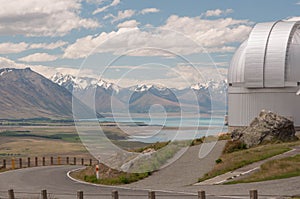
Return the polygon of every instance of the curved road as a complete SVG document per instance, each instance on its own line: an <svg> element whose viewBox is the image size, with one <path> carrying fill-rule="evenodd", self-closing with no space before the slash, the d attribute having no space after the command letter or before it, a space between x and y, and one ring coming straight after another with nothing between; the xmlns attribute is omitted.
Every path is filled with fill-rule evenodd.
<svg viewBox="0 0 300 199"><path fill-rule="evenodd" d="M149 177L136 183L116 188L116 187L97 186L79 183L72 180L67 177L67 172L80 167L78 166L64 166L36 167L11 171L0 173L0 198L7 198L7 189L14 189L16 193L16 198L37 198L41 190L45 189L52 194L51 198L75 198L78 190L84 191L85 198L96 198L111 199L111 191L115 189L119 191L120 199L140 199L147 198L148 191L144 189L151 189L157 191L157 199L177 199L185 198L190 199L197 198L196 194L198 190L205 190L209 199L232 198L249 198L249 189L257 189L259 193L260 199L267 198L281 198L277 196L287 196L300 195L300 177L296 177L287 179L266 182L231 185L202 185L196 186L191 184L196 182L197 178L207 172L214 163L221 151L223 144L219 143L208 157L201 160L197 158L199 146L189 148L187 152L173 164L155 173Z"/></svg>

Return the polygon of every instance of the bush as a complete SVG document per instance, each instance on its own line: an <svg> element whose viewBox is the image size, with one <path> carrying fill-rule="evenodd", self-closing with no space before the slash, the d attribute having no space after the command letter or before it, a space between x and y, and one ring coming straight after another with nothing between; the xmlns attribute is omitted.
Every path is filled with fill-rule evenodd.
<svg viewBox="0 0 300 199"><path fill-rule="evenodd" d="M218 165L219 164L223 162L222 159L221 160L220 158L215 161Z"/></svg>
<svg viewBox="0 0 300 199"><path fill-rule="evenodd" d="M247 147L245 143L241 141L237 140L235 141L229 141L227 142L223 151L223 153L231 153L233 152L242 150L247 149Z"/></svg>

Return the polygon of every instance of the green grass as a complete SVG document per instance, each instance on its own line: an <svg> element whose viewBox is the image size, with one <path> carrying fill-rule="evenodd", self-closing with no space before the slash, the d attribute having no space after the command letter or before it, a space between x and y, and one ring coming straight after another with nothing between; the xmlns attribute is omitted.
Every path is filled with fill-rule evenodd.
<svg viewBox="0 0 300 199"><path fill-rule="evenodd" d="M34 134L29 131L5 131L0 133L0 136L11 137L32 137L39 138L52 139L56 139L65 141L70 142L80 142L80 139L78 135L76 134L65 133L61 133L46 135L38 134Z"/></svg>
<svg viewBox="0 0 300 199"><path fill-rule="evenodd" d="M237 169L255 162L266 159L285 152L291 150L291 146L298 145L300 144L299 140L298 142L284 143L274 144L262 145L254 148L246 149L238 151L235 151L231 153L223 153L220 158L223 161L220 163L215 165L215 166L210 172L206 174L201 178L199 178L199 182L202 181L212 178L217 176Z"/></svg>
<svg viewBox="0 0 300 199"><path fill-rule="evenodd" d="M230 182L230 184L241 183L256 182L263 181L280 179L298 176L300 176L300 154L297 155L292 157L289 157L276 160L272 160L267 162L263 164L258 172L256 172L248 177L244 179L239 180Z"/></svg>
<svg viewBox="0 0 300 199"><path fill-rule="evenodd" d="M113 185L128 184L143 179L147 177L152 174L150 172L140 173L128 173L112 169L103 164L100 164L99 167L100 179L97 179L95 173L95 166L90 166L85 168L85 169L71 173L71 176L78 179L88 182L92 183L108 185Z"/></svg>
<svg viewBox="0 0 300 199"><path fill-rule="evenodd" d="M94 183L108 185L113 185L128 184L145 178L149 176L151 174L147 173L122 173L118 177L99 179L97 179L95 175L89 176L84 176L84 181Z"/></svg>

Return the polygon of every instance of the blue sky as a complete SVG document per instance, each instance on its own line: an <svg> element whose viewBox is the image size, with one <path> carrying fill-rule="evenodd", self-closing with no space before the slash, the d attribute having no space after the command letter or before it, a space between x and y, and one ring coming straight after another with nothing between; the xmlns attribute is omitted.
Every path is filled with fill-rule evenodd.
<svg viewBox="0 0 300 199"><path fill-rule="evenodd" d="M4 1L0 0L0 67L13 67L20 68L29 67L49 78L57 72L81 76L90 76L100 78L126 86L130 86L135 84L150 83L160 84L171 87L183 87L213 79L221 80L225 78L231 57L240 43L245 40L256 23L291 18L298 20L300 15L300 0L239 0L166 0L162 1L146 0L44 0L40 1L30 0L23 1L19 0Z"/></svg>

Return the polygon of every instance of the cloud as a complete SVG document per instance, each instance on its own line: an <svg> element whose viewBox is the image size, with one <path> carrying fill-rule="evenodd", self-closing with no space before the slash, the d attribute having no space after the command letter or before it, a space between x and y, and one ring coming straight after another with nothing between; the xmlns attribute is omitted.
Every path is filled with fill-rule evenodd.
<svg viewBox="0 0 300 199"><path fill-rule="evenodd" d="M0 54L4 54L17 53L27 50L29 45L28 44L24 42L18 43L12 43L8 42L6 43L0 43Z"/></svg>
<svg viewBox="0 0 300 199"><path fill-rule="evenodd" d="M99 27L100 25L96 20L88 18L83 18L79 16L81 9L81 0L45 0L41 1L31 0L22 1L16 0L12 0L8 1L4 0L0 0L0 34L5 35L20 35L18 34L29 36L63 36L69 33L71 30L83 28L87 29L91 29Z"/></svg>
<svg viewBox="0 0 300 199"><path fill-rule="evenodd" d="M228 72L227 68L221 68L215 67L213 63L192 63L189 65L184 64L180 63L166 74L169 78L168 78L169 82L171 78L175 83L172 86L179 87L175 85L178 83L182 88L198 83L204 83L209 80L219 81L226 80L227 78L227 72Z"/></svg>
<svg viewBox="0 0 300 199"><path fill-rule="evenodd" d="M18 59L19 61L28 62L43 62L54 61L59 57L55 55L51 55L46 53L34 53L36 54L32 54Z"/></svg>
<svg viewBox="0 0 300 199"><path fill-rule="evenodd" d="M107 19L112 18L112 21L111 22L113 23L127 18L131 18L135 13L135 11L130 9L129 10L119 11L118 10L118 14L119 15L115 16L111 14L105 16L104 19Z"/></svg>
<svg viewBox="0 0 300 199"><path fill-rule="evenodd" d="M58 42L50 43L35 43L29 44L24 42L16 43L6 42L8 43L0 43L0 54L5 54L18 53L31 49L41 49L52 50L61 47L65 46L67 43L68 42L60 41L56 41Z"/></svg>
<svg viewBox="0 0 300 199"><path fill-rule="evenodd" d="M128 20L130 21L126 21L117 25L117 26L119 29L122 28L133 28L137 27L140 23L135 20Z"/></svg>
<svg viewBox="0 0 300 199"><path fill-rule="evenodd" d="M181 17L174 15L169 17L164 25L156 28L147 29L131 28L121 28L117 31L107 32L109 33L103 32L98 35L91 35L77 39L75 43L68 45L64 52L64 58L82 58L88 56L91 50L95 49L92 53L97 53L110 52L116 55L120 55L130 50L130 55L135 56L169 56L173 53L181 55L186 55L207 52L231 52L235 50L235 44L244 41L248 36L252 28L252 23L247 20L238 20L229 18L210 20L199 17ZM96 47L101 44L101 48Z"/></svg>
<svg viewBox="0 0 300 199"><path fill-rule="evenodd" d="M104 11L111 7L118 6L116 5L120 4L120 0L112 0L114 1L110 4L106 6L99 8L98 7L95 11L94 10L92 14L95 15Z"/></svg>
<svg viewBox="0 0 300 199"><path fill-rule="evenodd" d="M222 15L226 15L234 12L233 11L232 9L223 10L217 9L215 10L209 10L204 13L205 16L208 17L218 16Z"/></svg>
<svg viewBox="0 0 300 199"><path fill-rule="evenodd" d="M1 57L0 58L0 68L13 68L24 69L28 67L29 67L34 71L48 78L52 77L55 73L60 72L58 73L69 74L74 76L87 77L91 77L98 78L98 76L95 76L95 72L93 70L87 69L81 69L79 74L79 69L66 67L61 67L55 66L51 67L43 65L34 65L19 63L16 62L7 58Z"/></svg>
<svg viewBox="0 0 300 199"><path fill-rule="evenodd" d="M31 44L29 48L32 49L46 49L51 50L65 46L67 44L69 44L67 42L63 41L56 41L58 42L51 43L47 44L49 43L35 43Z"/></svg>
<svg viewBox="0 0 300 199"><path fill-rule="evenodd" d="M160 10L156 8L147 8L140 11L140 13L144 15L145 14L151 13L155 13L160 12Z"/></svg>

